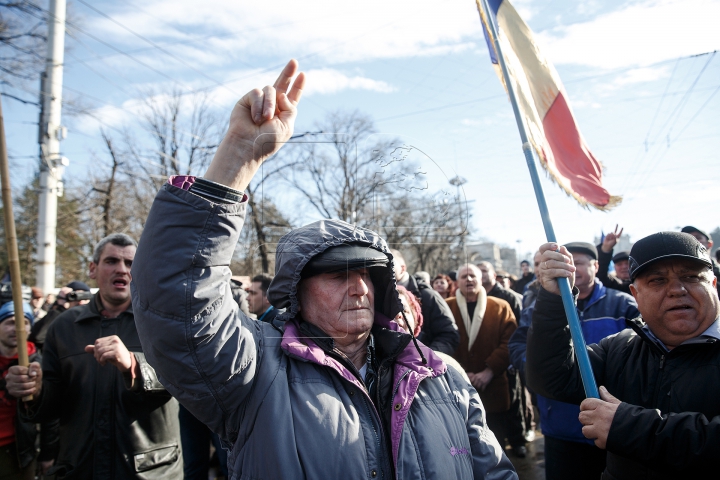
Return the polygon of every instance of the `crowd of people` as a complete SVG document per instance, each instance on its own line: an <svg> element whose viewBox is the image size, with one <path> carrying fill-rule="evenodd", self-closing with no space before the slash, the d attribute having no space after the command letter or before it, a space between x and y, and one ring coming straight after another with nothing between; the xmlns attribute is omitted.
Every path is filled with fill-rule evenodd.
<svg viewBox="0 0 720 480"><path fill-rule="evenodd" d="M10 301L0 308L0 479L58 478L206 479L214 460L219 478L518 478L510 458L524 458L538 422L544 437L546 479L711 478L720 449L720 409L715 393L720 383L720 302L717 289L718 263L710 258L712 239L705 231L689 226L678 232L662 232L640 239L628 253L613 251L623 230L607 234L600 245L580 241L541 245L532 262L522 261L520 278L504 273L491 259L454 265L432 277L428 272L411 273L401 249L391 249L376 232L337 220L325 219L290 231L277 244L274 273L252 276L248 285L232 279L228 267L244 220L246 199L243 192L257 169L290 137L305 79L291 60L274 86L249 92L233 109L229 131L204 177L173 176L156 196L140 244L125 234L112 234L96 244L88 272L98 291L77 280L61 288L53 300L35 288L21 316ZM601 399L586 399L557 283L557 277L569 278ZM15 322L26 324L30 365L19 366ZM260 134L267 138L261 152L252 146Z"/></svg>

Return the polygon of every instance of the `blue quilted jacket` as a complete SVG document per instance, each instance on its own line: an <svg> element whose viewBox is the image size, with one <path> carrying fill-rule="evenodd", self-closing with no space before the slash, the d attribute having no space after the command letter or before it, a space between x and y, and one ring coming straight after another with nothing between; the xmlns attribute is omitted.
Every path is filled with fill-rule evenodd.
<svg viewBox="0 0 720 480"><path fill-rule="evenodd" d="M583 310L577 309L585 341L589 345L625 329L627 320L639 317L636 301L632 296L614 289L607 289L596 277L594 289ZM580 406L549 399L537 394L538 409L540 414L542 431L544 435L564 440L591 444L595 443L582 435L582 426L578 419ZM535 303L534 299L531 304L523 309L519 327L511 338L508 345L510 352L511 362L515 367L524 372L527 332L530 326Z"/></svg>

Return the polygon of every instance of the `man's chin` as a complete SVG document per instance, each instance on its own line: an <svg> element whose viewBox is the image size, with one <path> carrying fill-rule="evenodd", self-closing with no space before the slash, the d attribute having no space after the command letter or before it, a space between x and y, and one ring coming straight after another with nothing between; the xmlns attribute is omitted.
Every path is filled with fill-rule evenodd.
<svg viewBox="0 0 720 480"><path fill-rule="evenodd" d="M342 320L348 327L348 333L362 333L372 328L374 321L374 315L372 311L368 309L364 309L360 310L351 310L344 313Z"/></svg>
<svg viewBox="0 0 720 480"><path fill-rule="evenodd" d="M114 289L110 292L103 295L102 294L102 298L112 302L113 304L120 305L130 300L131 298L129 288L121 290Z"/></svg>

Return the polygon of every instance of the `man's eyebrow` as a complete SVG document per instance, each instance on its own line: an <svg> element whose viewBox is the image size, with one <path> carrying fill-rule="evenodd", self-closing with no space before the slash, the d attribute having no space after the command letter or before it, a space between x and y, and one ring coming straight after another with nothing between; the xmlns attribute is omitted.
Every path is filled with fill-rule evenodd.
<svg viewBox="0 0 720 480"><path fill-rule="evenodd" d="M641 274L642 276L655 275L663 275L668 273L668 269L657 268L655 269L649 269L644 272Z"/></svg>

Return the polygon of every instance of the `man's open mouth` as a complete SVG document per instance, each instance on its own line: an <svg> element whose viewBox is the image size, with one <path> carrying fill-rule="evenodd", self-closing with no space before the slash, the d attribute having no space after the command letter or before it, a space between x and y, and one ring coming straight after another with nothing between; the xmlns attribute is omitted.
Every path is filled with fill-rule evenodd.
<svg viewBox="0 0 720 480"><path fill-rule="evenodd" d="M671 311L691 310L692 310L692 307L686 305L682 305L678 306L672 307L667 310Z"/></svg>
<svg viewBox="0 0 720 480"><path fill-rule="evenodd" d="M121 288L126 287L128 284L128 280L118 279L112 282L115 287Z"/></svg>

